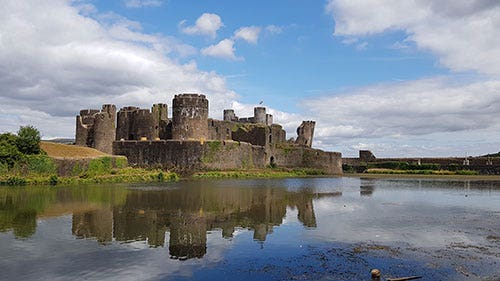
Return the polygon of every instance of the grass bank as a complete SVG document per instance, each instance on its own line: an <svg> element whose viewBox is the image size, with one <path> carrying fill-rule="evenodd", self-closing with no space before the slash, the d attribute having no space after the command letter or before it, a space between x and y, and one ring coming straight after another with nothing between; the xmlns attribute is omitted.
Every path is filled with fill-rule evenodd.
<svg viewBox="0 0 500 281"><path fill-rule="evenodd" d="M268 168L266 169L240 170L226 171L211 171L199 172L194 174L189 178L200 179L205 179L228 178L275 178L296 177L317 176L326 175L323 171L315 169L286 169Z"/></svg>
<svg viewBox="0 0 500 281"><path fill-rule="evenodd" d="M403 170L397 169L374 168L369 168L371 169L367 169L365 173L372 174L398 174L421 175L468 175L470 176L475 175L479 175L479 172L470 170L458 170L454 171L444 170L422 169Z"/></svg>
<svg viewBox="0 0 500 281"><path fill-rule="evenodd" d="M343 177L367 178L380 179L432 179L455 180L468 180L491 181L500 181L500 175L451 175L413 174L378 174L370 173L372 174L366 173L344 173Z"/></svg>
<svg viewBox="0 0 500 281"><path fill-rule="evenodd" d="M110 155L92 148L79 146L75 145L69 145L57 143L42 141L40 143L40 147L45 153L51 157L60 158L94 158L108 156Z"/></svg>
<svg viewBox="0 0 500 281"><path fill-rule="evenodd" d="M4 175L0 176L0 185L18 186L29 185L57 185L62 184L66 185L77 184L102 183L129 183L152 182L163 182L176 181L180 178L176 173L155 169L147 169L126 167L126 168L113 170L109 173L97 174L90 176L88 174L84 174L76 176L64 177L60 177L54 174L50 175L39 175L33 174L24 176L20 175Z"/></svg>
<svg viewBox="0 0 500 281"><path fill-rule="evenodd" d="M57 164L56 161L61 161L45 155L25 155L10 168L0 169L0 185L18 186L27 185L47 185L70 184L105 183L158 182L175 181L180 178L176 173L160 170L162 169L148 169L127 167L127 160L123 157L113 157L107 156L88 159L79 159L83 161L62 161L70 164L69 171L66 176L58 176L58 167L60 170L62 163Z"/></svg>

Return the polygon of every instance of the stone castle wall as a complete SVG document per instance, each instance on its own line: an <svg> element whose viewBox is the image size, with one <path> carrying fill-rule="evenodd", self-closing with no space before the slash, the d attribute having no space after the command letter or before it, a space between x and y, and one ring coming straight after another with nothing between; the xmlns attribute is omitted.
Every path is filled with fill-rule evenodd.
<svg viewBox="0 0 500 281"><path fill-rule="evenodd" d="M266 168L269 164L292 168L318 168L330 174L342 173L339 153L332 153L310 148L314 132L314 121L304 121L297 131L299 135L295 143L286 142L286 133L281 125L273 124L273 116L266 113L266 107L254 107L254 117L240 118L230 109L224 111L224 120L208 119L208 101L204 95L196 94L182 94L174 96L172 110L172 120L168 120L168 110L166 104L156 104L149 110L136 107L124 107L117 113L114 105L105 105L101 111L93 110L82 110L77 118L77 144L96 148L107 153L126 156L130 164L145 167L158 166L179 171L214 170L225 170L251 168Z"/></svg>
<svg viewBox="0 0 500 281"><path fill-rule="evenodd" d="M187 173L202 170L227 170L257 168L264 168L273 163L281 167L296 168L313 168L321 170L328 174L342 174L342 154L333 152L325 152L320 150L300 147L282 148L267 150L262 146L257 146L242 142L230 141L208 141L204 142L196 141L158 140L160 141L114 141L114 148L115 154L126 156L130 165L145 167L161 167Z"/></svg>
<svg viewBox="0 0 500 281"><path fill-rule="evenodd" d="M341 153L335 152L327 152L317 149L302 147L287 147L283 148L275 149L270 157L273 157L272 161L279 167L288 167L293 168L297 167L304 168L312 168L322 170L328 174L342 174L342 158Z"/></svg>
<svg viewBox="0 0 500 281"><path fill-rule="evenodd" d="M248 168L264 168L266 164L264 156L264 149L247 143L240 143L232 141L211 141L203 142L191 140L186 141L170 140L160 140L158 141L118 141L114 142L114 148L115 154L126 156L130 165L144 167L161 167L175 170L181 172L189 172L212 169L222 170Z"/></svg>
<svg viewBox="0 0 500 281"><path fill-rule="evenodd" d="M395 162L402 162L412 164L436 164L440 165L440 168L444 170L471 170L479 172L481 174L496 175L500 175L500 158L492 157L444 157L440 158L434 157L422 157L400 158L376 158L370 150L360 150L358 158L342 158L342 164L361 168L357 171L362 172L368 164Z"/></svg>
<svg viewBox="0 0 500 281"><path fill-rule="evenodd" d="M212 140L233 140L232 131L235 125L233 122L228 121L224 121L212 119L208 119L208 131L209 139Z"/></svg>

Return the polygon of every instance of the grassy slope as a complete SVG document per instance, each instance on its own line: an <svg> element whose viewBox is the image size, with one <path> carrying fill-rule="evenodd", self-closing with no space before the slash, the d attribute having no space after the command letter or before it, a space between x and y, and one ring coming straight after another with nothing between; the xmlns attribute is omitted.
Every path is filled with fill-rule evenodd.
<svg viewBox="0 0 500 281"><path fill-rule="evenodd" d="M61 158L94 158L104 156L110 156L107 154L92 148L73 145L62 144L49 142L41 142L40 146L42 150L46 152L48 156L52 157Z"/></svg>

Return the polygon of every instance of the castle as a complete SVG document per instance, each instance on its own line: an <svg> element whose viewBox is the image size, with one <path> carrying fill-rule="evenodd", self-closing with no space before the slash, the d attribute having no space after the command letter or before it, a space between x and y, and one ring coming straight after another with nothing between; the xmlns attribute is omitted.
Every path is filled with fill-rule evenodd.
<svg viewBox="0 0 500 281"><path fill-rule="evenodd" d="M327 152L311 147L314 133L315 121L304 121L297 129L297 138L288 140L281 125L273 123L273 116L266 113L266 107L254 107L254 117L239 118L232 109L224 110L222 120L208 118L209 103L204 94L179 94L174 97L172 104L172 118L168 119L168 108L166 104L154 104L151 110L131 106L122 108L117 112L115 105L103 105L102 110L89 109L81 110L76 119L76 145L92 147L107 153L126 156L131 166L153 166L182 171L243 169L248 168L263 168L269 166L293 168L312 168L321 170L328 174L342 174L342 161L341 154L337 152Z"/></svg>

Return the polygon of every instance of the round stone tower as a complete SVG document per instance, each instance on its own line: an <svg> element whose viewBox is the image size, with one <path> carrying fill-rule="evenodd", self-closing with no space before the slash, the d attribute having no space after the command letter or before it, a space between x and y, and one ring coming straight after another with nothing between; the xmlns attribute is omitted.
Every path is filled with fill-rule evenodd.
<svg viewBox="0 0 500 281"><path fill-rule="evenodd" d="M175 96L173 100L172 113L172 138L175 140L187 140L189 139L193 140L208 139L208 101L204 95L196 94L181 94Z"/></svg>
<svg viewBox="0 0 500 281"><path fill-rule="evenodd" d="M237 118L235 118L235 113L233 109L225 109L223 112L223 120L226 121L233 121Z"/></svg>
<svg viewBox="0 0 500 281"><path fill-rule="evenodd" d="M93 147L108 154L112 154L112 144L115 139L116 135L116 128L115 124L116 114L116 105L107 104L103 106L101 112L95 114L94 127L94 143Z"/></svg>
<svg viewBox="0 0 500 281"><path fill-rule="evenodd" d="M264 107L255 107L254 110L254 123L257 123L266 124L266 108Z"/></svg>

